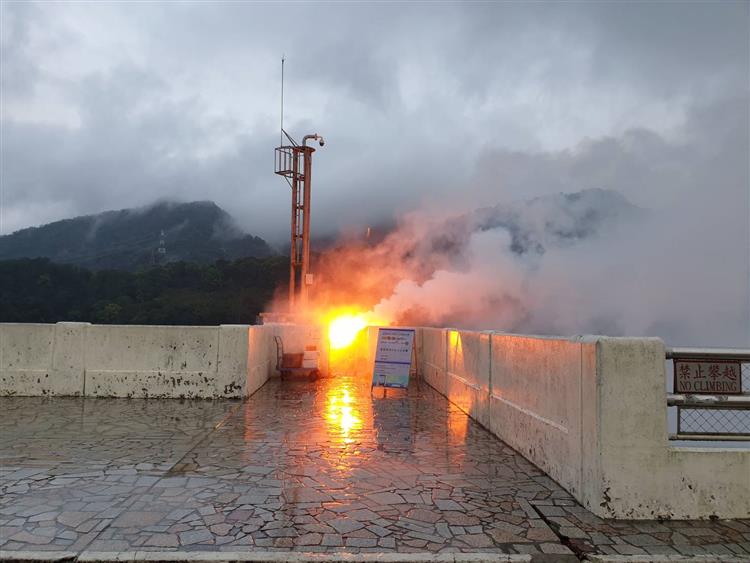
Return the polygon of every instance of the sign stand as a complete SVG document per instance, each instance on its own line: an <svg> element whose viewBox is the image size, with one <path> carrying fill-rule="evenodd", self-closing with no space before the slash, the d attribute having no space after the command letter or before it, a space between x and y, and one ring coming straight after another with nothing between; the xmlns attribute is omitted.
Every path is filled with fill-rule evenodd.
<svg viewBox="0 0 750 563"><path fill-rule="evenodd" d="M414 369L413 374L417 384L417 388L420 389L421 387L421 379L419 373L419 361L417 347L415 342L413 349L413 363Z"/></svg>
<svg viewBox="0 0 750 563"><path fill-rule="evenodd" d="M371 386L371 393L374 386L384 387L384 396L387 396L387 389L391 387L407 389L409 382L409 378L415 353L414 344L416 329L388 328L379 328L377 344Z"/></svg>

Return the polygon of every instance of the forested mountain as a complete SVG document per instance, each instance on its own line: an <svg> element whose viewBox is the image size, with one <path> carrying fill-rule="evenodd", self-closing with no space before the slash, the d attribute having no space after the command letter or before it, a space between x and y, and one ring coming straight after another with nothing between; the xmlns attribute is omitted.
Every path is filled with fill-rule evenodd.
<svg viewBox="0 0 750 563"><path fill-rule="evenodd" d="M244 258L232 262L220 260L211 265L177 262L135 272L107 270L91 271L78 266L57 264L41 258L0 261L0 322L36 322L83 321L95 323L191 325L250 324L272 298L277 286L282 288L288 277L288 257L268 257L264 258Z"/></svg>
<svg viewBox="0 0 750 563"><path fill-rule="evenodd" d="M134 270L155 265L181 261L208 264L220 259L232 260L244 257L264 257L272 255L273 251L263 239L242 232L235 224L231 216L213 202L202 201L187 203L162 202L142 208L111 211L54 222L38 227L26 228L0 238L0 260L45 257L56 263L76 265L95 270L106 269Z"/></svg>

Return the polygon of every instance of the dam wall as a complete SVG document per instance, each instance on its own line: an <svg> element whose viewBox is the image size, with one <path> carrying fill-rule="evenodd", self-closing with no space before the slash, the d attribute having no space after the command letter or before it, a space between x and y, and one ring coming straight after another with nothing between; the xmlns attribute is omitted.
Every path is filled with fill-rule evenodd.
<svg viewBox="0 0 750 563"><path fill-rule="evenodd" d="M750 448L688 447L671 444L668 434L665 348L661 339L588 336L561 338L417 327L415 349L417 376L569 491L583 505L600 517L630 519L750 518ZM330 357L322 328L287 324L210 326L125 326L62 322L55 324L0 324L0 395L211 399L248 397L277 373L276 369L277 337L284 343L284 352L302 352L311 345L319 349L321 373L327 375ZM351 352L366 377L370 377L378 327L371 327L362 334L362 346Z"/></svg>
<svg viewBox="0 0 750 563"><path fill-rule="evenodd" d="M422 351L419 363L420 377L488 430L530 460L574 495L585 507L601 517L635 519L750 518L750 450L746 448L702 448L671 445L668 439L665 350L662 340L651 338L576 337L571 339L443 329L422 328L418 337Z"/></svg>
<svg viewBox="0 0 750 563"><path fill-rule="evenodd" d="M0 324L0 394L24 396L70 396L148 398L241 398L250 395L275 374L276 353L273 335L284 330L269 326L230 325L212 326L127 326L61 322L54 324Z"/></svg>

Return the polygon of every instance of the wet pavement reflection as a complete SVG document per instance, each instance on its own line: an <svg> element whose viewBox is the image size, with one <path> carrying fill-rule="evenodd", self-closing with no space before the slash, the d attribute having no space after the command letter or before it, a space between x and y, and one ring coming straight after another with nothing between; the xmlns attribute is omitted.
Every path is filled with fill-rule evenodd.
<svg viewBox="0 0 750 563"><path fill-rule="evenodd" d="M246 402L228 401L0 398L0 493L0 550L244 550L453 552L553 553L563 557L575 553L711 553L719 549L745 556L750 553L750 525L745 521L699 523L611 522L598 519L583 508L545 474L479 426L424 383L415 382L409 390L371 390L369 380L340 376L331 378L272 380Z"/></svg>

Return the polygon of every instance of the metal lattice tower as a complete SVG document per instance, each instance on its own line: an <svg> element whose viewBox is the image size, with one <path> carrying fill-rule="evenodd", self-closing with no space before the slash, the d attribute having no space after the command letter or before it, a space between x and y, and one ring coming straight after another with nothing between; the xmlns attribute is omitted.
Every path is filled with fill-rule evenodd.
<svg viewBox="0 0 750 563"><path fill-rule="evenodd" d="M309 288L313 283L313 277L309 267L310 259L310 212L312 155L316 149L306 146L308 140L317 140L321 146L325 145L323 138L319 134L306 135L300 145L282 129L290 144L280 146L275 149L275 173L285 177L292 190L290 269L289 294L289 304L290 312L294 311L298 296L300 306L304 307L307 302Z"/></svg>
<svg viewBox="0 0 750 563"><path fill-rule="evenodd" d="M161 255L166 255L165 237L165 233L163 229L162 229L160 233L160 238L159 242L158 253Z"/></svg>

